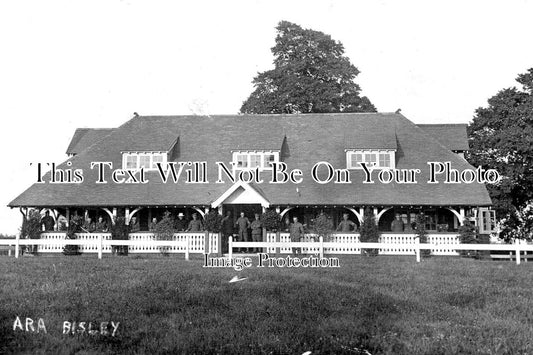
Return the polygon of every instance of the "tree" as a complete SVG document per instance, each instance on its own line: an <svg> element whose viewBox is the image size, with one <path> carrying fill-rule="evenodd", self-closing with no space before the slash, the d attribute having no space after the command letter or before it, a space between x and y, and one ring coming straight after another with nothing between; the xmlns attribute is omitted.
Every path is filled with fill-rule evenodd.
<svg viewBox="0 0 533 355"><path fill-rule="evenodd" d="M364 214L364 218L360 228L360 241L364 243L369 242L375 243L379 242L380 234L378 227L375 221L375 216L370 208L366 208ZM378 255L380 249L366 249L367 255L374 256Z"/></svg>
<svg viewBox="0 0 533 355"><path fill-rule="evenodd" d="M328 35L321 32L303 28L295 24L282 20L277 27L276 45L271 49L274 56L274 62L275 68L258 74L253 81L255 89L241 107L241 113L263 114L268 113L320 113L343 112L373 112L377 110L367 97L360 97L360 86L354 82L355 77L359 74L359 70L351 64L348 57L344 56L344 48L342 44L334 40Z"/></svg>
<svg viewBox="0 0 533 355"><path fill-rule="evenodd" d="M530 242L533 238L533 201L528 201L524 207L518 211L515 212L513 217L516 222L516 228L510 229L507 235L508 238L519 239L524 239Z"/></svg>
<svg viewBox="0 0 533 355"><path fill-rule="evenodd" d="M521 210L527 207L527 201L533 200L533 67L526 73L518 75L516 81L523 86L521 90L515 87L502 90L488 100L488 107L478 108L473 120L468 128L468 133L471 151L467 154L467 160L475 166L496 169L502 177L500 183L487 186L490 195L498 218L502 222L502 237L507 239L513 231L520 227L521 222L518 216Z"/></svg>

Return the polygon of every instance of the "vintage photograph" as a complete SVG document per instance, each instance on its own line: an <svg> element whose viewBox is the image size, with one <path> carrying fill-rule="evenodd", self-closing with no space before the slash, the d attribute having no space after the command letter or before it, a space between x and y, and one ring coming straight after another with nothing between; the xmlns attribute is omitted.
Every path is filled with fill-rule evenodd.
<svg viewBox="0 0 533 355"><path fill-rule="evenodd" d="M188 2L119 0L82 2L29 0L0 3L0 112L4 126L0 133L5 163L0 176L0 354L533 354L533 342L533 48L530 44L533 1L223 1Z"/></svg>

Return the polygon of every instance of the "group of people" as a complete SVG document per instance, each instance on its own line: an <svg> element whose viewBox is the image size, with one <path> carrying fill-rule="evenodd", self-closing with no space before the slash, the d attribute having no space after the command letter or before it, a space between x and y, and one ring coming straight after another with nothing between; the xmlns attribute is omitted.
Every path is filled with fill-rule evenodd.
<svg viewBox="0 0 533 355"><path fill-rule="evenodd" d="M251 222L245 215L245 212L241 212L239 217L234 223L231 215L231 211L227 211L226 215L222 221L222 231L224 239L223 248L223 252L227 252L228 247L227 240L237 234L236 238L238 241L253 242L261 242L262 240L263 229L264 225L260 218L260 213L254 213L254 218ZM305 233L303 225L298 221L298 217L294 216L291 224L289 222L288 229L292 243L301 241ZM260 252L262 248L245 248L244 251L251 252ZM301 253L301 248L293 248L293 253ZM249 230L252 232L249 234Z"/></svg>
<svg viewBox="0 0 533 355"><path fill-rule="evenodd" d="M241 241L249 241L258 242L262 241L263 222L261 221L259 212L254 214L254 219L251 221L246 217L244 212L241 212L239 217L234 223L230 211L228 211L222 221L222 232L224 240L223 247L223 252L227 252L228 247L227 240L236 234L236 240ZM292 221L287 217L284 222L284 226L282 226L282 230L289 232L291 242L298 242L302 241L305 234L304 226L299 221L298 217L293 216ZM337 231L348 232L356 232L358 229L357 224L350 220L348 214L344 214L342 219L337 228ZM247 249L243 251L259 252L261 248L255 248ZM297 254L301 253L301 248L293 248L293 253ZM250 237L249 230L252 232Z"/></svg>
<svg viewBox="0 0 533 355"><path fill-rule="evenodd" d="M108 232L108 225L102 216L99 216L96 222L93 221L91 217L86 217L83 223L80 227L82 232L88 233L99 232ZM46 211L44 216L40 220L41 229L44 231L53 231L56 224L55 219L51 216L49 211ZM64 216L60 215L57 222L58 230L66 230L66 219ZM78 216L76 212L72 216L71 221Z"/></svg>
<svg viewBox="0 0 533 355"><path fill-rule="evenodd" d="M173 225L173 229L177 232L199 232L205 230L204 225L202 221L198 216L196 212L192 214L192 219L189 221L185 219L185 216L181 211L174 220ZM136 232L140 230L139 223L135 215L130 222L130 227L132 232ZM153 232L157 230L158 219L154 216L148 226L148 230Z"/></svg>
<svg viewBox="0 0 533 355"><path fill-rule="evenodd" d="M102 216L99 216L97 222L93 222L91 218L89 217L86 218L84 223L81 227L82 231L89 233L108 232L108 227L107 223Z"/></svg>
<svg viewBox="0 0 533 355"><path fill-rule="evenodd" d="M260 219L260 213L254 213L254 218L251 222L245 215L245 212L241 212L239 217L234 223L231 215L231 211L227 211L226 216L222 219L221 228L224 240L223 245L223 252L227 252L228 246L228 239L234 235L236 229L238 237L237 237L239 241L251 241L258 242L262 241L262 237L263 223ZM252 248L250 249L246 249L246 251L259 252L261 248ZM248 232L249 228L251 231L251 239Z"/></svg>

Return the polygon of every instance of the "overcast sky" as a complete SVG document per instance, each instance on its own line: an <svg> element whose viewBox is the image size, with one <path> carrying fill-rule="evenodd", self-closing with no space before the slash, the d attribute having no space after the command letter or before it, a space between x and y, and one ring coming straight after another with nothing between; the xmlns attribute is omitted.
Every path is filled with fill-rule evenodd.
<svg viewBox="0 0 533 355"><path fill-rule="evenodd" d="M515 86L515 77L533 66L533 48L531 44L533 1L271 1L77 1L1 1L0 9L0 117L4 126L0 138L4 164L0 178L0 232L15 233L21 222L21 213L4 207L36 180L36 173L30 162L62 162L70 139L76 127L116 127L132 117L132 113L173 115L197 113L235 114L252 89L251 81L257 72L273 68L270 48L274 45L275 27L280 20L287 20L328 34L345 45L346 54L361 72L356 80L379 111L390 112L400 108L406 117L417 123L468 123L477 107L486 105L487 99L505 87Z"/></svg>

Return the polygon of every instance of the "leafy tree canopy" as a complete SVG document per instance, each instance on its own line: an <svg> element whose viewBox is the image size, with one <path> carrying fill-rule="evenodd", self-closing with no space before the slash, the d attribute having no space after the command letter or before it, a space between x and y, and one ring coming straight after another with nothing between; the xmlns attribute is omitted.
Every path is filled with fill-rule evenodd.
<svg viewBox="0 0 533 355"><path fill-rule="evenodd" d="M353 81L360 71L344 55L344 46L339 42L334 40L328 35L321 32L303 28L295 24L282 20L277 27L276 45L272 48L275 68L258 74L253 81L255 89L247 100L242 105L241 112L254 114L354 112L374 112L377 110L367 97L360 97L360 86Z"/></svg>
<svg viewBox="0 0 533 355"><path fill-rule="evenodd" d="M507 228L515 229L520 223L515 217L517 212L524 208L533 198L533 67L526 72L518 76L516 80L522 86L521 90L515 87L502 90L488 100L488 107L478 108L472 123L468 126L468 132L471 150L467 156L468 161L475 166L481 165L485 168L495 168L503 178L499 184L487 186L496 210L499 219L505 218Z"/></svg>

